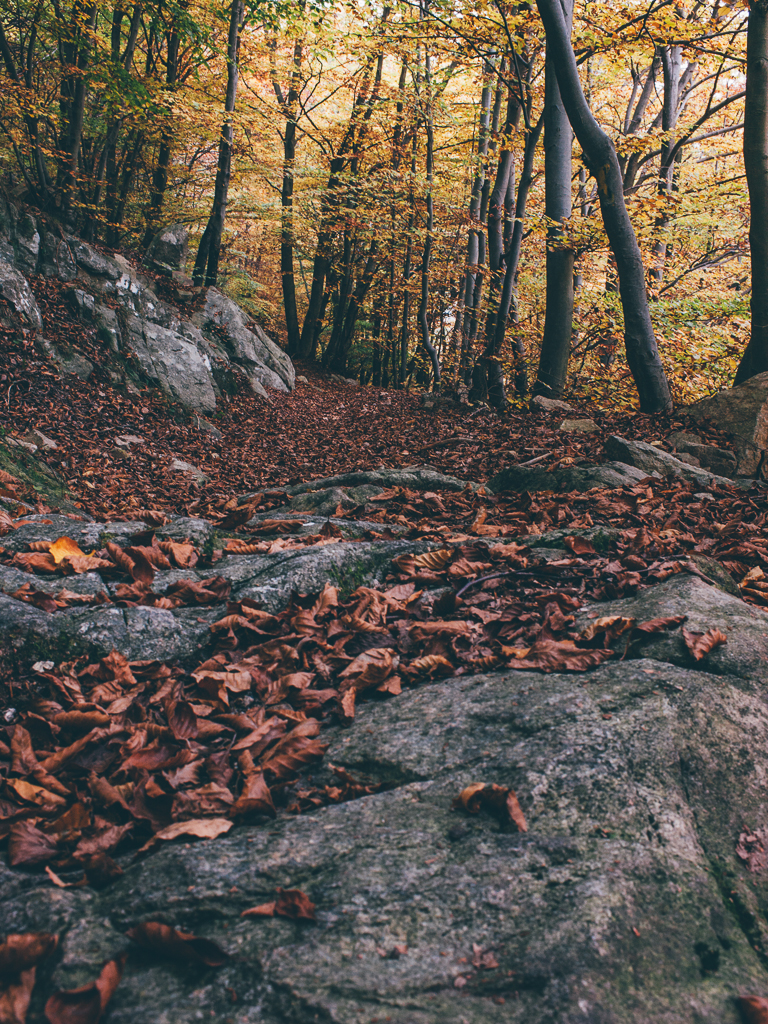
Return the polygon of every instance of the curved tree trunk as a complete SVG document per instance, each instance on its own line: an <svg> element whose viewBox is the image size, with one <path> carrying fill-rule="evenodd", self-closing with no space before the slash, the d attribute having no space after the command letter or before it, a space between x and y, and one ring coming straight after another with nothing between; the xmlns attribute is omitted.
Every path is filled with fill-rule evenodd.
<svg viewBox="0 0 768 1024"><path fill-rule="evenodd" d="M738 368L734 383L737 385L759 373L768 371L768 0L753 0L750 6L747 45L747 68L744 122L744 160L750 199L750 228L749 235L751 258L751 330L750 341Z"/></svg>
<svg viewBox="0 0 768 1024"><path fill-rule="evenodd" d="M622 176L614 145L592 115L584 95L560 0L536 0L546 33L547 41L554 63L563 103L590 170L597 180L601 211L609 243L616 259L625 324L625 342L627 358L638 392L642 411L650 413L671 411L672 399L659 354L648 306L642 257L624 200Z"/></svg>

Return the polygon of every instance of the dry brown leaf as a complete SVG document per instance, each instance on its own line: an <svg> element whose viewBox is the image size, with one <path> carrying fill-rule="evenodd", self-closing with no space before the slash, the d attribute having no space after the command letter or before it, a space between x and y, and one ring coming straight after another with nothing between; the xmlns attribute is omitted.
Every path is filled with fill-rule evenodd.
<svg viewBox="0 0 768 1024"><path fill-rule="evenodd" d="M463 789L459 796L453 800L453 808L462 808L471 814L476 814L482 809L486 809L505 820L509 821L514 824L519 832L527 832L527 825L525 817L514 790L497 784L473 783Z"/></svg>
<svg viewBox="0 0 768 1024"><path fill-rule="evenodd" d="M142 947L178 960L209 967L219 967L228 961L229 955L211 940L188 933L182 932L160 922L147 921L127 931L128 937Z"/></svg>
<svg viewBox="0 0 768 1024"><path fill-rule="evenodd" d="M58 566L65 559L73 557L89 557L86 553L82 551L74 540L66 536L62 536L55 541L47 550Z"/></svg>
<svg viewBox="0 0 768 1024"><path fill-rule="evenodd" d="M172 840L182 836L191 836L203 839L212 839L227 832L232 828L233 822L225 818L219 817L186 820L174 823L157 832L154 837L157 840Z"/></svg>
<svg viewBox="0 0 768 1024"><path fill-rule="evenodd" d="M0 994L0 1024L25 1024L32 993L35 984L36 968L32 966L11 979L4 987Z"/></svg>
<svg viewBox="0 0 768 1024"><path fill-rule="evenodd" d="M126 957L124 953L121 956L106 963L95 982L77 989L57 992L48 999L45 1008L45 1014L50 1024L97 1024L121 979Z"/></svg>
<svg viewBox="0 0 768 1024"><path fill-rule="evenodd" d="M58 936L51 933L38 933L9 934L0 945L0 974L15 974L37 965L42 960L49 956L56 949L58 942Z"/></svg>
<svg viewBox="0 0 768 1024"><path fill-rule="evenodd" d="M687 648L696 662L700 661L713 650L727 643L727 635L715 628L702 632L689 631L683 627L682 634Z"/></svg>
<svg viewBox="0 0 768 1024"><path fill-rule="evenodd" d="M768 998L753 996L741 996L736 998L736 1003L741 1013L746 1024L768 1024Z"/></svg>
<svg viewBox="0 0 768 1024"><path fill-rule="evenodd" d="M315 920L315 906L301 890L286 890L278 888L278 895L275 901L257 906L242 912L240 917L263 916L282 916L295 920L300 919Z"/></svg>

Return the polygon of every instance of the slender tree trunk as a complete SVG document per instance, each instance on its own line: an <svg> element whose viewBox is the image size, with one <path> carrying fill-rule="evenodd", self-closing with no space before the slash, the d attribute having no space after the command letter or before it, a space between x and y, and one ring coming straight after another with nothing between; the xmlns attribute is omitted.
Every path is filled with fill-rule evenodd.
<svg viewBox="0 0 768 1024"><path fill-rule="evenodd" d="M674 130L677 124L680 102L680 84L682 68L682 46L665 46L662 52L662 60L664 83L664 92L662 112L662 129L665 135L661 148L658 188L659 195L663 202L668 200L673 189L674 167L674 158L672 154L674 143ZM656 285L661 285L663 281L666 256L667 241L663 236L669 221L669 213L665 210L655 219L654 232L657 237L654 246L655 264L651 267L650 276Z"/></svg>
<svg viewBox="0 0 768 1024"><path fill-rule="evenodd" d="M69 60L70 71L63 80L61 109L66 117L62 125L61 160L61 217L70 228L74 227L72 207L75 195L81 151L82 130L84 121L86 92L85 75L92 47L91 36L96 26L97 8L95 2L89 1L83 4L77 3L73 9L72 26L72 35L65 45L65 59Z"/></svg>
<svg viewBox="0 0 768 1024"><path fill-rule="evenodd" d="M746 67L746 91L743 140L744 158L750 201L751 307L751 328L750 341L738 368L733 384L737 385L757 374L768 371L768 0L754 0L750 5L747 42Z"/></svg>
<svg viewBox="0 0 768 1024"><path fill-rule="evenodd" d="M426 200L427 216L426 231L421 268L421 293L418 316L422 344L432 364L434 389L439 389L441 378L441 368L437 352L431 340L427 316L430 282L430 263L433 244L434 222L433 180L434 176L434 141L431 60L429 50L425 49L424 85L426 110L424 116L426 132L426 179L427 193ZM425 0L423 9L425 12L427 0Z"/></svg>
<svg viewBox="0 0 768 1024"><path fill-rule="evenodd" d="M597 180L602 217L610 245L617 263L625 325L625 342L627 358L638 392L642 411L650 413L671 411L672 407L671 395L659 354L648 307L642 257L624 200L623 181L614 145L592 115L582 89L577 66L560 0L536 0L547 36L547 44L554 62L563 103L590 170Z"/></svg>
<svg viewBox="0 0 768 1024"><path fill-rule="evenodd" d="M229 183L231 178L234 126L231 116L224 119L219 146L218 163L212 211L199 245L193 272L193 279L197 285L215 286L217 282L221 243L226 216ZM240 32L244 11L243 0L233 0L232 4L228 39L227 60L228 75L225 104L225 114L232 115L235 109L239 74L238 67L238 55Z"/></svg>
<svg viewBox="0 0 768 1024"><path fill-rule="evenodd" d="M297 39L294 46L293 69L287 96L285 99L275 77L273 81L274 89L285 116L283 176L281 192L281 276L289 356L297 356L300 348L300 330L298 320L294 266L295 236L294 231L293 202L298 103L300 92L300 71L303 55L303 40Z"/></svg>
<svg viewBox="0 0 768 1024"><path fill-rule="evenodd" d="M167 187L174 132L167 125L162 131L158 152L157 162L153 171L150 192L150 199L145 232L142 247L147 248L156 233ZM180 40L177 26L173 24L167 36L166 73L166 90L173 90L177 83L179 67L179 52Z"/></svg>
<svg viewBox="0 0 768 1024"><path fill-rule="evenodd" d="M574 251L568 244L564 222L570 219L572 211L572 152L573 134L560 93L553 55L548 44L545 73L545 109L544 132L545 160L545 213L548 223L546 261L546 312L540 359L534 394L558 398L564 393L571 340L574 297L573 287ZM573 0L565 0L562 4L566 34L570 40L573 9Z"/></svg>

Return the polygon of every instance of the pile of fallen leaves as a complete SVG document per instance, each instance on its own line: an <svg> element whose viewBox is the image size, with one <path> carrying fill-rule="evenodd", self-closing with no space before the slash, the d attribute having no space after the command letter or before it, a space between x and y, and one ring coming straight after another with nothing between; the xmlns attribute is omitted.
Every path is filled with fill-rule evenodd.
<svg viewBox="0 0 768 1024"><path fill-rule="evenodd" d="M57 990L45 1002L44 1013L49 1024L97 1024L120 982L126 962L132 952L148 951L154 958L202 968L218 968L230 961L230 955L212 940L181 931L158 921L146 921L128 930L126 935L131 944L125 951L105 963L94 982L73 990ZM57 934L38 932L8 935L0 945L0 1023L5 1024L24 1024L36 981L37 968L54 954L58 946L59 938ZM245 910L241 917L281 916L294 920L315 920L315 906L301 890L278 890L275 901Z"/></svg>
<svg viewBox="0 0 768 1024"><path fill-rule="evenodd" d="M331 584L315 595L295 595L285 610L271 615L249 599L229 603L211 627L206 659L192 670L159 662L129 662L116 651L97 662L36 663L24 711L6 727L0 746L0 837L7 841L10 866L45 866L55 884L104 884L120 873L114 854L139 846L142 850L178 836L212 837L228 831L235 822L260 821L282 808L294 813L373 791L338 768L334 783L314 786L301 775L322 759L326 746L319 737L324 724L351 721L359 697L379 699L436 678L494 670L585 671L615 656L631 655L634 642L656 632L680 627L683 616L640 622L620 616L598 618L579 631L574 614L585 602L620 597L679 572L699 572L694 565L664 553L679 539L636 529L623 532L610 555L600 553L583 537L567 538L568 556L550 561L517 544L468 537L420 554L402 554L392 561L389 583L382 591L361 586L345 601ZM223 577L173 583L161 596L150 590L155 569L200 564L203 555L192 544L160 541L149 531L122 548L112 543L96 554L84 554L70 538L32 544L33 551L14 553L9 562L33 573L97 571L131 578L114 586L116 604L150 603L171 608L184 604L223 604L230 587ZM54 597L27 584L14 595L52 613L83 598L65 590ZM727 639L716 629L697 634L682 631L692 658L698 660ZM275 542L231 540L235 552ZM338 537L315 535L314 543L338 543ZM106 593L87 600L109 601Z"/></svg>
<svg viewBox="0 0 768 1024"><path fill-rule="evenodd" d="M412 539L441 539L452 544L494 538L534 537L555 529L582 530L603 526L611 528L603 542L616 546L622 568L634 572L635 583L659 582L685 564L688 571L700 574L690 557L717 560L739 586L744 600L768 607L768 495L760 486L749 492L737 488L713 485L701 492L690 480L649 478L635 486L612 489L596 488L585 492L489 493L485 490L418 492L402 487L391 488L356 508L343 510L345 517L399 528L399 535Z"/></svg>

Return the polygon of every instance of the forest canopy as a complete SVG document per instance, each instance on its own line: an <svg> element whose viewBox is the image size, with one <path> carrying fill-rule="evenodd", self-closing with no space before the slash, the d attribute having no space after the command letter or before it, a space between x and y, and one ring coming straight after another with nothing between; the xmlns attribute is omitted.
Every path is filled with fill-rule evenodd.
<svg viewBox="0 0 768 1024"><path fill-rule="evenodd" d="M9 190L89 240L138 253L164 225L183 222L196 240L195 285L217 283L277 335L293 358L319 360L331 371L382 386L428 385L467 391L499 408L530 391L636 405L652 411L729 385L750 339L750 205L743 152L748 24L766 17L760 4L645 2L510 3L499 0L419 0L381 5L368 2L255 2L18 0L0 12L0 156ZM644 397L642 375L655 358L658 365ZM631 270L636 313L626 313ZM595 164L595 144L608 162Z"/></svg>

